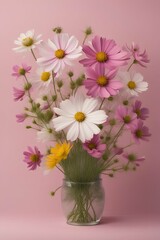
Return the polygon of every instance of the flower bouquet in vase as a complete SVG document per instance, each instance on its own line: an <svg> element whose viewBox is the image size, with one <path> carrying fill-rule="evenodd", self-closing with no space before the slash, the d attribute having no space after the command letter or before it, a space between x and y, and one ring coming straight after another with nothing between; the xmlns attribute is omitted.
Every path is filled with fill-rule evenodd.
<svg viewBox="0 0 160 240"><path fill-rule="evenodd" d="M36 36L33 30L20 34L19 38L14 43L18 46L13 50L22 54L31 53L33 57L29 63L23 63L13 66L13 71L12 75L17 78L21 78L21 88L13 88L14 101L22 101L25 97L27 100L27 104L21 114L16 115L17 122L27 122L26 128L35 130L37 133L37 139L46 145L46 152L42 153L36 146L28 148L24 153L24 161L30 170L35 170L42 165L45 172L50 172L53 168L57 168L64 176L63 184L50 194L54 195L57 190L61 188L62 204L63 210L69 224L78 225L93 225L98 223L101 219L105 201L105 196L101 178L102 174L112 177L118 172L136 170L145 158L137 155L132 149L133 145L148 139L150 135L149 131L144 122L148 117L149 113L148 109L142 106L142 102L136 98L142 93L148 89L148 84L143 78L142 74L134 70L137 65L144 67L149 61L145 50L143 53L137 44L132 43L131 46L118 46L114 40L98 36L94 36L89 43L86 43L87 39L92 33L92 28L86 28L83 42L81 47L75 36L70 36L59 27L53 29L51 37L47 42L41 40L41 35ZM79 67L84 71L77 74ZM127 142L123 140L125 135Z"/></svg>

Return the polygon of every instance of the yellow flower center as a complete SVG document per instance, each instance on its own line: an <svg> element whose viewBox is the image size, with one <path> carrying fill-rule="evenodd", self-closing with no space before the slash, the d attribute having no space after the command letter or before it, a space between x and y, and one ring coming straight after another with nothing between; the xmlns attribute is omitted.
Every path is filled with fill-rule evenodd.
<svg viewBox="0 0 160 240"><path fill-rule="evenodd" d="M83 122L84 121L86 117L84 113L80 112L77 112L74 117L75 117L76 121L81 122Z"/></svg>
<svg viewBox="0 0 160 240"><path fill-rule="evenodd" d="M96 148L96 144L94 143L89 143L88 146L89 149L91 150Z"/></svg>
<svg viewBox="0 0 160 240"><path fill-rule="evenodd" d="M97 82L99 86L103 86L102 87L107 85L108 83L108 79L104 76L100 76L99 78L98 76Z"/></svg>
<svg viewBox="0 0 160 240"><path fill-rule="evenodd" d="M30 157L30 160L33 162L37 162L39 159L38 155L34 154L33 153Z"/></svg>
<svg viewBox="0 0 160 240"><path fill-rule="evenodd" d="M65 55L65 51L61 49L59 49L55 51L55 56L60 59L64 58Z"/></svg>
<svg viewBox="0 0 160 240"><path fill-rule="evenodd" d="M99 62L106 62L108 59L108 57L106 53L104 52L98 52L96 55L96 60Z"/></svg>
<svg viewBox="0 0 160 240"><path fill-rule="evenodd" d="M132 118L128 115L127 115L123 118L124 122L125 123L127 124L130 123L131 119Z"/></svg>
<svg viewBox="0 0 160 240"><path fill-rule="evenodd" d="M128 83L128 87L131 89L135 89L136 87L136 83L133 81L129 81Z"/></svg>
<svg viewBox="0 0 160 240"><path fill-rule="evenodd" d="M41 76L41 80L45 82L49 80L51 74L49 73L51 72L42 72Z"/></svg>
<svg viewBox="0 0 160 240"><path fill-rule="evenodd" d="M19 70L19 74L21 75L25 75L26 72L25 69L21 68Z"/></svg>
<svg viewBox="0 0 160 240"><path fill-rule="evenodd" d="M141 116L141 110L140 109L136 109L135 114L136 112L138 118L139 117Z"/></svg>
<svg viewBox="0 0 160 240"><path fill-rule="evenodd" d="M139 129L138 129L135 134L136 134L136 136L137 138L141 138L143 136L143 132Z"/></svg>
<svg viewBox="0 0 160 240"><path fill-rule="evenodd" d="M25 37L22 41L22 44L27 47L29 47L29 46L33 45L34 42L32 38L28 37L26 39Z"/></svg>

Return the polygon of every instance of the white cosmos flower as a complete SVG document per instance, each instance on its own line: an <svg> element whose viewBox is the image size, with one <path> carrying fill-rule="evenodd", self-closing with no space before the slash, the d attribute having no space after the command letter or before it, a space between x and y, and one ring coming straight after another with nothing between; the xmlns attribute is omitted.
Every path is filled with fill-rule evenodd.
<svg viewBox="0 0 160 240"><path fill-rule="evenodd" d="M138 93L140 93L147 90L148 88L148 84L147 82L143 80L143 76L139 73L130 74L129 72L120 72L119 75L122 80L124 84L124 87L127 91L128 92L132 95L138 96Z"/></svg>
<svg viewBox="0 0 160 240"><path fill-rule="evenodd" d="M37 63L38 62L40 66L44 67L45 71L49 71L53 70L55 73L60 72L64 69L65 65L71 65L71 60L78 58L81 54L82 48L81 46L78 46L78 40L73 36L69 37L69 35L65 33L60 33L62 34L55 34L53 38L53 40L48 39L48 44L44 43L40 49L40 53L42 57L37 59Z"/></svg>
<svg viewBox="0 0 160 240"><path fill-rule="evenodd" d="M41 129L41 130L37 132L37 137L38 141L42 142L55 141L54 132L54 131L50 125L48 125L47 128L45 127Z"/></svg>
<svg viewBox="0 0 160 240"><path fill-rule="evenodd" d="M99 101L96 99L90 98L86 98L81 94L77 93L75 96L71 96L70 99L65 100L60 103L60 108L54 108L55 113L61 116L58 117L53 119L53 124L56 131L59 131L67 128L67 140L74 141L78 138L83 142L92 138L94 134L99 134L100 130L97 124L101 124L105 122L108 116L106 115L105 111L101 110L97 110L99 106Z"/></svg>
<svg viewBox="0 0 160 240"><path fill-rule="evenodd" d="M53 87L53 83L52 74L51 72L48 72L41 68L40 67L37 71L36 81L34 83L39 91L41 92L45 92L46 93L50 92L51 88Z"/></svg>
<svg viewBox="0 0 160 240"><path fill-rule="evenodd" d="M40 41L41 35L35 36L34 30L30 30L25 33L21 33L17 40L14 41L15 44L19 46L15 48L12 49L15 50L17 52L24 52L35 48L36 46L37 45L41 43L42 41L41 39Z"/></svg>

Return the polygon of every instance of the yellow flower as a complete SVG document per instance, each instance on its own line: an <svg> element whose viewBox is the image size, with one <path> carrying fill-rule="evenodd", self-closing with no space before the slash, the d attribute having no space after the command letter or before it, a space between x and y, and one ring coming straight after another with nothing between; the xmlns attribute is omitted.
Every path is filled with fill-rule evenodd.
<svg viewBox="0 0 160 240"><path fill-rule="evenodd" d="M49 169L54 168L60 161L65 159L67 158L72 146L68 143L64 142L63 144L59 144L57 143L54 147L50 149L50 153L51 154L47 155L46 160L46 167Z"/></svg>

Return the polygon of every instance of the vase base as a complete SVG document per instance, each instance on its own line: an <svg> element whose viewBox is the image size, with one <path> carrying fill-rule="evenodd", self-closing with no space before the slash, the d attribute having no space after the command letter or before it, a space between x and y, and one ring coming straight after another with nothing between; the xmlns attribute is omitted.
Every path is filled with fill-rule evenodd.
<svg viewBox="0 0 160 240"><path fill-rule="evenodd" d="M99 224L100 220L96 220L96 221L85 223L80 223L67 221L68 226L69 225L78 226L91 226Z"/></svg>

